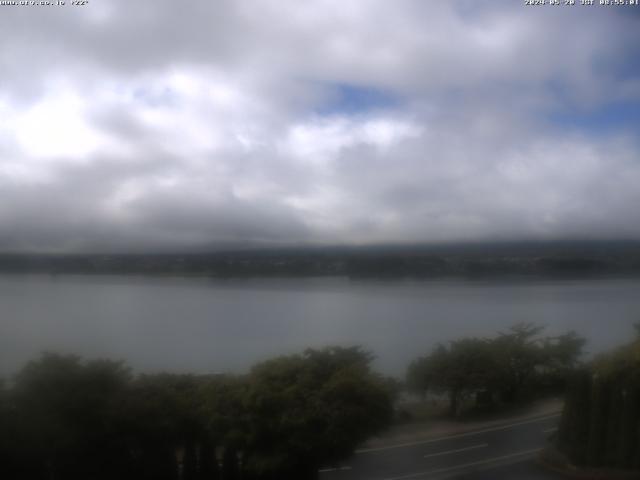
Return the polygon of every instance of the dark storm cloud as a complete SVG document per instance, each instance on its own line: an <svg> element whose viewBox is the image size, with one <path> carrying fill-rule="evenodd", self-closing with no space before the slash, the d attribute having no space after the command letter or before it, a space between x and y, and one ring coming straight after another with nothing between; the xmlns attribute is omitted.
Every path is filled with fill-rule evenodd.
<svg viewBox="0 0 640 480"><path fill-rule="evenodd" d="M640 68L634 51L640 36L635 12L603 7L527 8L515 2L334 2L193 2L186 6L172 1L113 1L77 8L2 7L0 25L0 251L49 250L53 251L205 248L222 243L262 244L431 241L507 238L640 237L637 184L640 180L639 147L630 116L620 118L621 104L630 112L640 101Z"/></svg>

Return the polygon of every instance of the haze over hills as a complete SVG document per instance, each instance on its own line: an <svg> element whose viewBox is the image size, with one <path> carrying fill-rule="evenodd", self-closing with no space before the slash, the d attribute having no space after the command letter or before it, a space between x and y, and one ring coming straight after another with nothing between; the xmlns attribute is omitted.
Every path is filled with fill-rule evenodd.
<svg viewBox="0 0 640 480"><path fill-rule="evenodd" d="M190 253L184 252L162 253L24 254L0 253L0 273L42 273L57 274L72 273L174 275L192 275L218 277L322 276L400 278L422 278L520 275L527 276L640 274L640 242L635 241L583 242L529 242L448 244L399 246L395 245L361 246L254 248Z"/></svg>

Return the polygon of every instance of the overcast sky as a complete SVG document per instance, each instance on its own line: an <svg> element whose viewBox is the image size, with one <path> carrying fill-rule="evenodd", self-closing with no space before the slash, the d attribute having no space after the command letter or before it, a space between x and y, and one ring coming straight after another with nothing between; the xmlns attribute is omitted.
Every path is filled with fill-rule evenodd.
<svg viewBox="0 0 640 480"><path fill-rule="evenodd" d="M69 0L65 6L0 6L0 251L98 251L203 249L221 245L346 244L576 238L640 238L640 6L525 6L523 1L323 0L190 0L90 0L86 6L73 6Z"/></svg>

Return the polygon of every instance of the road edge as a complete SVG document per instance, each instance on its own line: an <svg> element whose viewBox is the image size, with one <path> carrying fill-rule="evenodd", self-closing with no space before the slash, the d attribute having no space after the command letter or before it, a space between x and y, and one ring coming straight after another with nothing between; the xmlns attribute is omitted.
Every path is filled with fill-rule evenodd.
<svg viewBox="0 0 640 480"><path fill-rule="evenodd" d="M425 435L407 442L400 442L384 444L369 447L365 446L362 448L355 450L354 454L361 454L404 447L414 445L424 444L451 438L466 436L489 431L504 429L520 424L534 422L561 415L561 411L553 411L542 414L537 414L493 422L473 426L469 425L469 428L463 428L451 430L447 432L440 431L431 435Z"/></svg>

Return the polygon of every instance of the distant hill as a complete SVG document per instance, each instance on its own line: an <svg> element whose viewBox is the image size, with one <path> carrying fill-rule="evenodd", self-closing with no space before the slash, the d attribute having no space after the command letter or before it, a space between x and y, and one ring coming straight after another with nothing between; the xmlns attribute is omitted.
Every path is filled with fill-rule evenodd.
<svg viewBox="0 0 640 480"><path fill-rule="evenodd" d="M123 254L0 254L0 273L41 273L58 274L71 273L169 275L190 275L220 277L316 276L344 276L358 278L426 278L451 277L502 276L508 275L533 276L635 275L640 273L640 242L615 242L481 243L469 244L356 247L290 248L233 250L204 253Z"/></svg>

